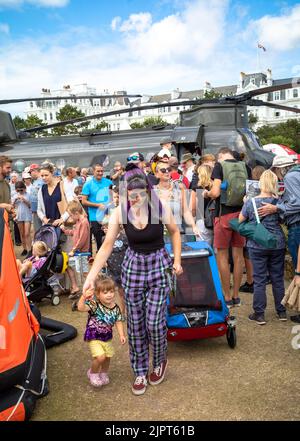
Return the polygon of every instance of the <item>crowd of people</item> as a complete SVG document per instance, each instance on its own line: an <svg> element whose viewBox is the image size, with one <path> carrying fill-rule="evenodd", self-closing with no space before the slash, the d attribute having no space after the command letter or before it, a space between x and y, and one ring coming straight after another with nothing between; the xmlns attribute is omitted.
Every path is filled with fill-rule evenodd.
<svg viewBox="0 0 300 441"><path fill-rule="evenodd" d="M88 375L91 384L97 388L109 383L108 371L110 359L114 353L112 345L112 328L115 323L122 345L127 341L123 327L126 316L130 361L134 376L132 391L135 395L143 395L149 383L156 386L163 381L167 366L167 336L166 317L167 299L171 289L168 274L181 275L181 243L183 234L192 234L195 240L206 240L215 251L226 305L230 309L241 305L240 292L253 293L253 311L248 318L260 325L266 324L266 285L271 282L277 318L281 321L287 321L286 309L281 303L285 293L284 278L284 266L286 250L286 238L281 226L285 224L288 232L287 246L292 258L295 271L295 283L300 284L300 166L288 157L275 157L271 168L267 170L260 166L251 169L236 152L224 147L215 155L205 154L196 162L190 152L183 153L181 160L177 158L171 137L161 139L160 149L148 163L141 152L131 152L125 165L117 160L112 171L106 175L103 164L94 164L92 169L67 168L61 175L51 163L31 164L21 175L12 170L12 161L6 156L0 157L0 207L8 212L15 245L23 247L20 253L24 260L18 260L19 275L28 277L41 266L46 254L45 245L41 241L32 245L32 236L42 225L50 224L60 229L65 236L62 248L70 256L67 272L70 282L69 298L76 301L74 309L88 313L88 321L84 339L89 342L92 360ZM232 228L231 221L256 223L259 217L262 224L276 240L275 248L266 247L252 239L247 240ZM164 247L167 241L172 241L174 256L173 262ZM291 320L300 324L300 315L294 315ZM83 287L79 283L79 271L84 278ZM246 281L242 286L242 276L246 269ZM79 266L78 256L84 254ZM152 370L150 355L152 347Z"/></svg>

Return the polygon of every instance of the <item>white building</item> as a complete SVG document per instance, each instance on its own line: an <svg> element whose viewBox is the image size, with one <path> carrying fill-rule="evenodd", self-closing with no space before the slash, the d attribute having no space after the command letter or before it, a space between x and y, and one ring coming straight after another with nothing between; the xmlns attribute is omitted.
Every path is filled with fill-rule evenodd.
<svg viewBox="0 0 300 441"><path fill-rule="evenodd" d="M178 101L204 98L205 92L213 90L225 96L238 94L268 86L281 84L292 80L291 78L285 79L273 80L270 68L266 73L240 74L240 81L238 85L214 87L207 81L202 89L183 92L177 89L169 93L143 97L132 101L127 98L93 98L93 95L113 95L107 91L97 93L95 88L90 87L86 84L72 86L68 85L59 90L42 89L41 97L74 96L71 100L65 100L33 101L29 102L28 109L25 113L29 115L35 114L47 124L57 122L56 113L67 104L74 105L87 116L119 109L130 109L130 113L112 115L104 118L108 125L108 129L113 131L129 129L132 122L142 122L146 117L155 116L160 116L170 124L177 124L180 110L188 110L192 106L170 106L169 103ZM247 110L258 117L257 127L267 124L272 125L294 118L300 118L300 114L261 106L257 107L249 106ZM258 99L283 105L300 108L300 86L289 89L257 96ZM144 110L146 111L135 110L138 106L164 104L163 108ZM95 127L101 120L91 120L90 127ZM122 90L114 94L127 93ZM86 95L92 98L79 98Z"/></svg>

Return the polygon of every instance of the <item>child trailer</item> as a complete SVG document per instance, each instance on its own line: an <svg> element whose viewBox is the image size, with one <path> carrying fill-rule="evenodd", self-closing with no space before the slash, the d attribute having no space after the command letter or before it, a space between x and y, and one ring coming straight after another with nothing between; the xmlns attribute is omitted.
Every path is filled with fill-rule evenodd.
<svg viewBox="0 0 300 441"><path fill-rule="evenodd" d="M167 314L168 340L172 341L201 339L221 336L226 335L228 344L233 349L236 345L236 336L235 317L229 315L229 311L225 302L222 291L216 260L212 249L206 242L201 241L197 242L186 242L182 244L182 252L181 256L182 260L183 274L176 278L176 282L172 283L173 291L169 297ZM166 249L173 258L172 248L171 244L166 244Z"/></svg>

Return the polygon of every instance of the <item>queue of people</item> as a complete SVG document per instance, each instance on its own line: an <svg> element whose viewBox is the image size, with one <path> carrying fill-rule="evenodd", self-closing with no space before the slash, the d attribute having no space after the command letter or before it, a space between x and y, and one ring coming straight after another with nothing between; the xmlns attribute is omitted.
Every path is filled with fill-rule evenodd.
<svg viewBox="0 0 300 441"><path fill-rule="evenodd" d="M70 265L67 270L71 285L70 298L77 301L74 310L88 313L88 323L85 335L91 349L92 363L87 375L93 387L100 387L109 383L108 371L110 360L114 353L111 343L112 329L115 323L122 345L126 342L123 324L126 319L130 359L133 375L132 392L136 395L144 394L149 383L155 387L164 380L168 363L166 315L167 299L170 292L168 271L178 276L182 273L181 258L181 234L188 232L194 235L196 240L206 240L215 251L226 304L230 309L241 305L240 292L253 293L253 310L248 319L260 325L266 325L266 285L271 281L276 313L279 321L287 321L286 309L281 302L284 296L284 267L286 240L280 225L285 224L288 229L288 248L291 254L295 270L295 280L300 286L300 193L293 190L300 187L300 165L285 157L276 157L270 170L258 166L251 170L239 156L228 148L221 148L216 157L211 154L203 155L196 165L191 152L184 153L180 162L173 150L171 139L167 137L162 139L158 153L148 163L141 152L131 152L125 165L117 161L109 176L105 177L103 164L95 164L90 175L83 169L67 168L65 178L57 177L52 163L32 164L28 170L31 179L11 172L11 161L6 157L0 157L0 207L6 209L12 221L18 224L25 258L31 246L31 224L36 232L40 225L49 223L62 229L67 238L63 246L70 257ZM277 246L273 249L265 248L253 240L247 240L231 227L231 221L256 223L258 215L265 228L277 238ZM92 235L96 243L96 257L84 261L84 283L81 291L77 282L79 267L76 253L93 253ZM173 262L165 250L166 235L171 240L174 252ZM259 182L254 193L246 192L246 181ZM24 274L31 270L30 264L20 265ZM247 269L247 279L242 286L243 269ZM279 194L279 182L283 182L284 192ZM300 324L300 314L290 318ZM11 175L10 185L6 178Z"/></svg>

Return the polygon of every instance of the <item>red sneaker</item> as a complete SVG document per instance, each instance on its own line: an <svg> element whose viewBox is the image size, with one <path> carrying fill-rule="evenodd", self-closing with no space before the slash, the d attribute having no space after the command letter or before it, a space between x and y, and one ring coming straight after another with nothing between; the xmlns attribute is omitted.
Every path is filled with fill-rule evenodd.
<svg viewBox="0 0 300 441"><path fill-rule="evenodd" d="M133 394L137 395L141 395L145 393L147 386L147 381L146 376L137 376L132 386L132 390Z"/></svg>
<svg viewBox="0 0 300 441"><path fill-rule="evenodd" d="M161 383L164 379L165 374L168 363L168 360L165 360L161 365L153 369L153 372L150 374L149 379L149 383L152 385L157 385Z"/></svg>

